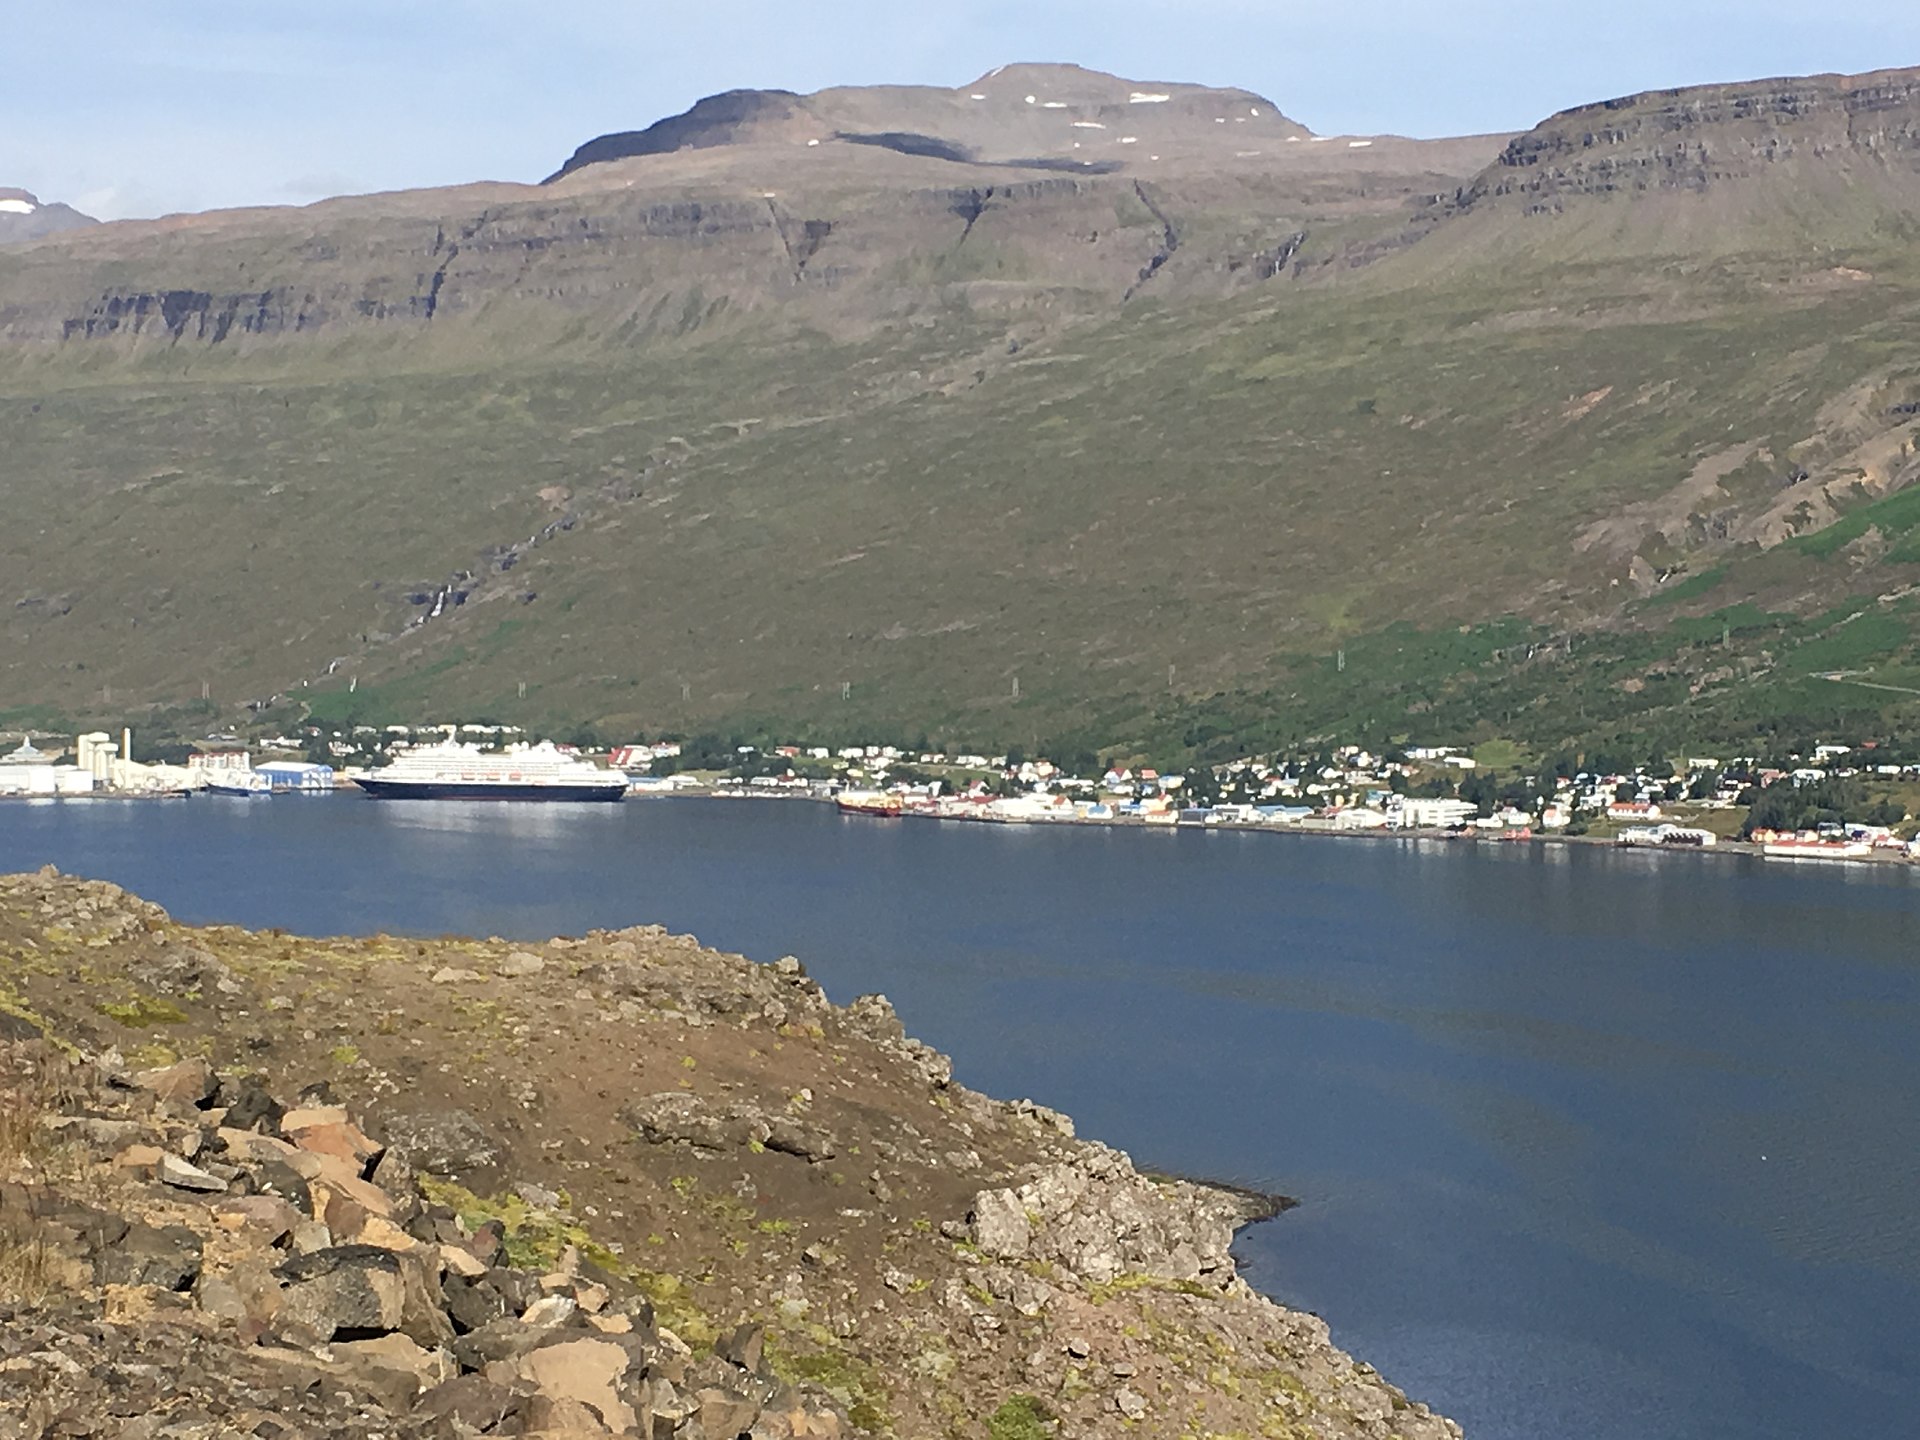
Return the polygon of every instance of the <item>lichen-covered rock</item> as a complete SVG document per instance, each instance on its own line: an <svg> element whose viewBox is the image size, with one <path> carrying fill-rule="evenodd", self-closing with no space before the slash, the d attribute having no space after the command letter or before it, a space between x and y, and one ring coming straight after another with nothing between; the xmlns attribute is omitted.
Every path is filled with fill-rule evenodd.
<svg viewBox="0 0 1920 1440"><path fill-rule="evenodd" d="M453 1179L478 1188L489 1189L500 1180L499 1166L505 1149L486 1124L467 1109L450 1109L431 1111L400 1110L383 1116L382 1129L390 1152L415 1170Z"/></svg>
<svg viewBox="0 0 1920 1440"><path fill-rule="evenodd" d="M1084 1144L1071 1160L1043 1168L1019 1188L979 1192L974 1199L970 1221L973 1240L984 1253L1002 1258L1045 1261L1097 1285L1131 1273L1179 1283L1211 1279L1223 1286L1234 1277L1229 1251L1234 1232L1247 1219L1242 1203L1225 1192L1176 1180L1150 1179L1138 1173L1124 1154L1096 1144Z"/></svg>
<svg viewBox="0 0 1920 1440"><path fill-rule="evenodd" d="M401 1272L401 1257L375 1246L341 1246L290 1259L276 1273L288 1287L279 1308L277 1323L291 1338L310 1344L323 1344L342 1331L381 1335L399 1329L406 1310L407 1290Z"/></svg>
<svg viewBox="0 0 1920 1440"><path fill-rule="evenodd" d="M1033 1241L1033 1227L1021 1198L1011 1189L983 1191L976 1195L969 1220L972 1241L982 1253L1002 1259L1015 1260L1026 1258Z"/></svg>
<svg viewBox="0 0 1920 1440"><path fill-rule="evenodd" d="M743 1145L751 1138L746 1123L726 1109L717 1107L703 1097L685 1092L671 1091L640 1097L622 1109L621 1118L651 1144L679 1143L707 1150L722 1150Z"/></svg>

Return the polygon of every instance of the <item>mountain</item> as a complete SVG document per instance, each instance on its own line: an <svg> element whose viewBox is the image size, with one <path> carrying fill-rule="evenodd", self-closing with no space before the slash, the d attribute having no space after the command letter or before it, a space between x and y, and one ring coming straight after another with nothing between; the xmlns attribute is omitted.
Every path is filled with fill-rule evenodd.
<svg viewBox="0 0 1920 1440"><path fill-rule="evenodd" d="M1284 116L1269 100L1247 91L1129 81L1069 65L1012 65L953 90L930 87L835 88L804 97L783 91L735 91L703 100L688 111L639 131L603 136L580 147L552 180L559 180L591 165L708 148L815 148L835 144L866 145L927 158L1014 168L1150 172L1150 166L1216 165L1264 157L1264 147L1312 141L1312 133Z"/></svg>
<svg viewBox="0 0 1920 1440"><path fill-rule="evenodd" d="M1504 136L1429 143L1385 137L1320 142L1247 92L1145 86L1067 67L1019 66L953 92L907 87L832 91L806 98L759 91L719 97L640 133L590 142L545 186L482 185L116 225L73 248L0 273L0 341L183 339L245 350L261 338L473 320L577 324L594 331L682 329L691 303L699 317L779 305L840 333L889 323L938 299L980 309L1098 314L1138 293L1219 293L1268 278L1297 255L1308 234L1397 222L1408 199L1455 188L1494 156Z"/></svg>
<svg viewBox="0 0 1920 1440"><path fill-rule="evenodd" d="M92 225L99 223L64 204L44 204L30 192L18 188L0 187L0 245L23 242Z"/></svg>
<svg viewBox="0 0 1920 1440"><path fill-rule="evenodd" d="M1311 135L1256 94L1115 79L1065 67L1009 67L967 86L722 95L647 129L589 142L544 185L490 184L95 227L0 255L0 437L7 447L0 681L11 701L85 714L254 703L273 716L467 713L610 728L770 725L1181 749L1359 729L1515 735L1541 747L1610 732L1747 733L1755 726L1900 724L1913 648L1920 421L1913 72L1710 87L1569 110L1524 135L1437 141Z"/></svg>
<svg viewBox="0 0 1920 1440"><path fill-rule="evenodd" d="M1795 243L1847 245L1878 235L1893 238L1909 233L1920 199L1920 70L1888 70L1860 76L1826 76L1647 93L1572 109L1515 138L1468 188L1436 205L1436 213L1480 222L1457 227L1453 241L1481 245L1503 222L1554 220L1561 253L1578 244L1607 256L1629 251L1713 256L1756 247L1778 249Z"/></svg>

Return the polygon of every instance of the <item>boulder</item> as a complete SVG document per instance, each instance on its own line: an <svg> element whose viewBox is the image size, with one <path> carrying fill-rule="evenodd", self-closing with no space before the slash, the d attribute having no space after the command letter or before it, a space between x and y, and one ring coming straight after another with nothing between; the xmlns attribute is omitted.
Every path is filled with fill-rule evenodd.
<svg viewBox="0 0 1920 1440"><path fill-rule="evenodd" d="M485 1371L494 1378L514 1371L523 1357L542 1347L583 1337L589 1330L575 1309L564 1319L554 1324L540 1325L509 1317L494 1320L458 1337L450 1348L463 1371Z"/></svg>
<svg viewBox="0 0 1920 1440"><path fill-rule="evenodd" d="M708 1387L696 1391L693 1398L698 1407L699 1422L706 1435L724 1440L735 1440L750 1430L759 1416L760 1406L750 1399L720 1388Z"/></svg>
<svg viewBox="0 0 1920 1440"><path fill-rule="evenodd" d="M537 1392L527 1397L526 1423L527 1432L544 1440L595 1440L615 1433L601 1422L597 1411L577 1400L551 1397ZM637 1434L636 1430L622 1430L622 1435ZM690 1434L682 1440L697 1440Z"/></svg>
<svg viewBox="0 0 1920 1440"><path fill-rule="evenodd" d="M149 1174L155 1172L167 1153L158 1146L142 1143L127 1145L112 1161L116 1168L143 1171Z"/></svg>
<svg viewBox="0 0 1920 1440"><path fill-rule="evenodd" d="M171 944L131 957L127 965L127 977L142 990L165 995L190 996L216 990L219 994L236 994L241 987L231 971L212 954L194 945Z"/></svg>
<svg viewBox="0 0 1920 1440"><path fill-rule="evenodd" d="M548 1294L526 1306L520 1317L523 1324L538 1327L550 1327L568 1322L581 1313L577 1300L571 1295Z"/></svg>
<svg viewBox="0 0 1920 1440"><path fill-rule="evenodd" d="M846 1019L859 1033L883 1045L904 1043L906 1036L905 1029L890 1001L884 994L865 994L855 998L847 1008Z"/></svg>
<svg viewBox="0 0 1920 1440"><path fill-rule="evenodd" d="M383 1127L390 1157L396 1157L416 1171L449 1178L484 1192L496 1189L502 1177L500 1167L506 1148L473 1114L461 1109L395 1113L386 1117Z"/></svg>
<svg viewBox="0 0 1920 1440"><path fill-rule="evenodd" d="M636 1130L645 1141L656 1144L683 1143L699 1149L722 1150L744 1145L750 1136L746 1122L725 1109L718 1108L699 1095L669 1090L634 1099L619 1112L622 1121Z"/></svg>
<svg viewBox="0 0 1920 1440"><path fill-rule="evenodd" d="M489 1282L483 1269L481 1276L470 1279L450 1277L443 1284L447 1313L456 1330L462 1334L477 1331L492 1323L518 1314L519 1309L498 1287Z"/></svg>
<svg viewBox="0 0 1920 1440"><path fill-rule="evenodd" d="M969 1233L982 1251L999 1259L1041 1259L1095 1284L1131 1273L1172 1281L1201 1282L1224 1288L1235 1275L1229 1250L1235 1230L1247 1219L1247 1201L1228 1193L1178 1180L1153 1180L1138 1173L1124 1154L1098 1145L1085 1145L1068 1161L1045 1167L1018 1190L982 1191L975 1198Z"/></svg>
<svg viewBox="0 0 1920 1440"><path fill-rule="evenodd" d="M447 1314L447 1298L441 1283L437 1254L420 1247L399 1257L403 1291L402 1315L399 1330L428 1349L451 1345L455 1335L454 1327Z"/></svg>
<svg viewBox="0 0 1920 1440"><path fill-rule="evenodd" d="M612 1338L583 1338L537 1348L519 1360L518 1375L547 1400L579 1403L587 1407L609 1429L622 1433L634 1429L638 1419L626 1385L635 1361L626 1348Z"/></svg>
<svg viewBox="0 0 1920 1440"><path fill-rule="evenodd" d="M136 1222L126 1226L120 1238L103 1248L95 1259L96 1282L102 1285L154 1286L167 1291L190 1290L202 1271L202 1242L192 1230L180 1225L156 1227Z"/></svg>
<svg viewBox="0 0 1920 1440"><path fill-rule="evenodd" d="M289 1201L278 1195L256 1193L219 1201L213 1208L213 1219L221 1229L244 1235L262 1245L273 1247L289 1236L303 1218L300 1211Z"/></svg>
<svg viewBox="0 0 1920 1440"><path fill-rule="evenodd" d="M1026 1257L1032 1238L1032 1227L1020 1198L1011 1190L981 1191L976 1195L969 1221L972 1241L984 1254L1002 1259L1018 1259Z"/></svg>
<svg viewBox="0 0 1920 1440"><path fill-rule="evenodd" d="M53 1116L42 1120L43 1125L55 1134L76 1139L98 1152L120 1151L137 1143L148 1133L148 1127L138 1120L80 1116Z"/></svg>
<svg viewBox="0 0 1920 1440"><path fill-rule="evenodd" d="M239 1330L242 1343L251 1344L270 1331L278 1314L282 1293L278 1280L263 1260L249 1257L218 1273L203 1272L193 1287L195 1302L202 1311L228 1321Z"/></svg>
<svg viewBox="0 0 1920 1440"><path fill-rule="evenodd" d="M164 1154L156 1168L157 1179L175 1188L201 1193L225 1193L229 1187L226 1181L172 1154Z"/></svg>
<svg viewBox="0 0 1920 1440"><path fill-rule="evenodd" d="M837 1144L833 1136L820 1128L803 1124L789 1117L769 1116L765 1123L766 1133L762 1141L767 1149L796 1156L814 1164L833 1159L837 1153Z"/></svg>
<svg viewBox="0 0 1920 1440"><path fill-rule="evenodd" d="M334 1237L326 1225L317 1221L307 1220L295 1225L290 1237L290 1247L295 1254L306 1255L334 1247Z"/></svg>
<svg viewBox="0 0 1920 1440"><path fill-rule="evenodd" d="M399 1253L410 1253L423 1248L423 1243L390 1220L376 1216L369 1216L358 1230L341 1238L349 1243L373 1245ZM438 1247L434 1247L434 1256L438 1258Z"/></svg>
<svg viewBox="0 0 1920 1440"><path fill-rule="evenodd" d="M444 1243L439 1246L441 1262L448 1275L470 1281L486 1275L488 1266L464 1246Z"/></svg>
<svg viewBox="0 0 1920 1440"><path fill-rule="evenodd" d="M428 1350L404 1334L389 1334L370 1338L336 1343L331 1350L337 1362L378 1384L390 1409L401 1413L412 1409L421 1395L452 1380L458 1373L454 1362L444 1350Z"/></svg>
<svg viewBox="0 0 1920 1440"><path fill-rule="evenodd" d="M395 1199L375 1185L359 1178L346 1163L330 1156L311 1156L307 1158L322 1162L317 1173L307 1176L315 1207L316 1217L325 1220L339 1233L349 1233L354 1226L345 1226L334 1221L328 1213L328 1206L339 1201L349 1202L363 1214L393 1219L397 1209Z"/></svg>
<svg viewBox="0 0 1920 1440"><path fill-rule="evenodd" d="M293 1143L298 1132L305 1129L345 1123L349 1120L349 1112L344 1106L328 1104L304 1103L283 1113L280 1126L283 1137Z"/></svg>
<svg viewBox="0 0 1920 1440"><path fill-rule="evenodd" d="M253 1130L276 1131L285 1111L267 1089L261 1076L250 1076L223 1087L223 1098L228 1102L223 1124L235 1130L246 1131Z"/></svg>
<svg viewBox="0 0 1920 1440"><path fill-rule="evenodd" d="M169 1066L137 1072L129 1078L134 1088L153 1094L163 1102L198 1108L210 1103L218 1092L219 1081L210 1062L200 1057L193 1057Z"/></svg>
<svg viewBox="0 0 1920 1440"><path fill-rule="evenodd" d="M307 1118L329 1114L326 1110L289 1111L281 1121L282 1132L299 1150L336 1158L350 1165L360 1178L365 1178L384 1152L384 1148L372 1140L340 1111L337 1118Z"/></svg>
<svg viewBox="0 0 1920 1440"><path fill-rule="evenodd" d="M365 1337L399 1330L407 1308L407 1287L401 1272L401 1257L372 1246L338 1246L286 1261L275 1273L288 1285L277 1314L276 1327L291 1339L311 1345L325 1344L343 1331Z"/></svg>
<svg viewBox="0 0 1920 1440"><path fill-rule="evenodd" d="M473 1435L505 1435L522 1433L520 1421L525 1414L526 1398L479 1375L463 1375L438 1385L421 1395L412 1415L430 1426L429 1434L462 1440Z"/></svg>

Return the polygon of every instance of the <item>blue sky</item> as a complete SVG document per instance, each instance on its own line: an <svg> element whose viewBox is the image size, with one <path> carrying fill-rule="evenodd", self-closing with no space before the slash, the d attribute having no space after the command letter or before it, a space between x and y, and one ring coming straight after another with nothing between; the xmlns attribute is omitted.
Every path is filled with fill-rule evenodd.
<svg viewBox="0 0 1920 1440"><path fill-rule="evenodd" d="M1911 0L1855 0L1844 8L1776 0L1622 0L1576 7L1540 0L956 0L936 6L910 3L769 4L758 0L564 0L544 5L512 0L4 0L0 19L0 185L17 184L108 218L243 204L298 204L330 194L491 179L536 180L556 168L577 143L605 131L638 128L720 89L759 86L806 90L847 83L962 84L999 63L1026 60L1072 61L1136 78L1243 85L1321 133L1453 134L1525 128L1556 109L1647 88L1777 75L1920 64L1920 7Z"/></svg>

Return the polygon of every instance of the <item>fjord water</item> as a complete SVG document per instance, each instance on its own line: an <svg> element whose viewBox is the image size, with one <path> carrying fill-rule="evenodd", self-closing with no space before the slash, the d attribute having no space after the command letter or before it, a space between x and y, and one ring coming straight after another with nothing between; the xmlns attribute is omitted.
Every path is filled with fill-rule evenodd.
<svg viewBox="0 0 1920 1440"><path fill-rule="evenodd" d="M1000 1096L1033 1095L1150 1165L1277 1188L1304 1203L1240 1241L1250 1280L1279 1299L1323 1314L1341 1343L1484 1440L1644 1440L1897 1433L1920 1398L1920 877L1898 870L1826 868L1594 849L863 821L800 802L645 801L612 808L383 803L337 798L0 807L0 870L43 865L122 883L184 918L323 933L481 933L527 939L656 921L763 960L798 953L837 1001L874 989L893 997L911 1031L953 1054L962 1081Z"/></svg>

